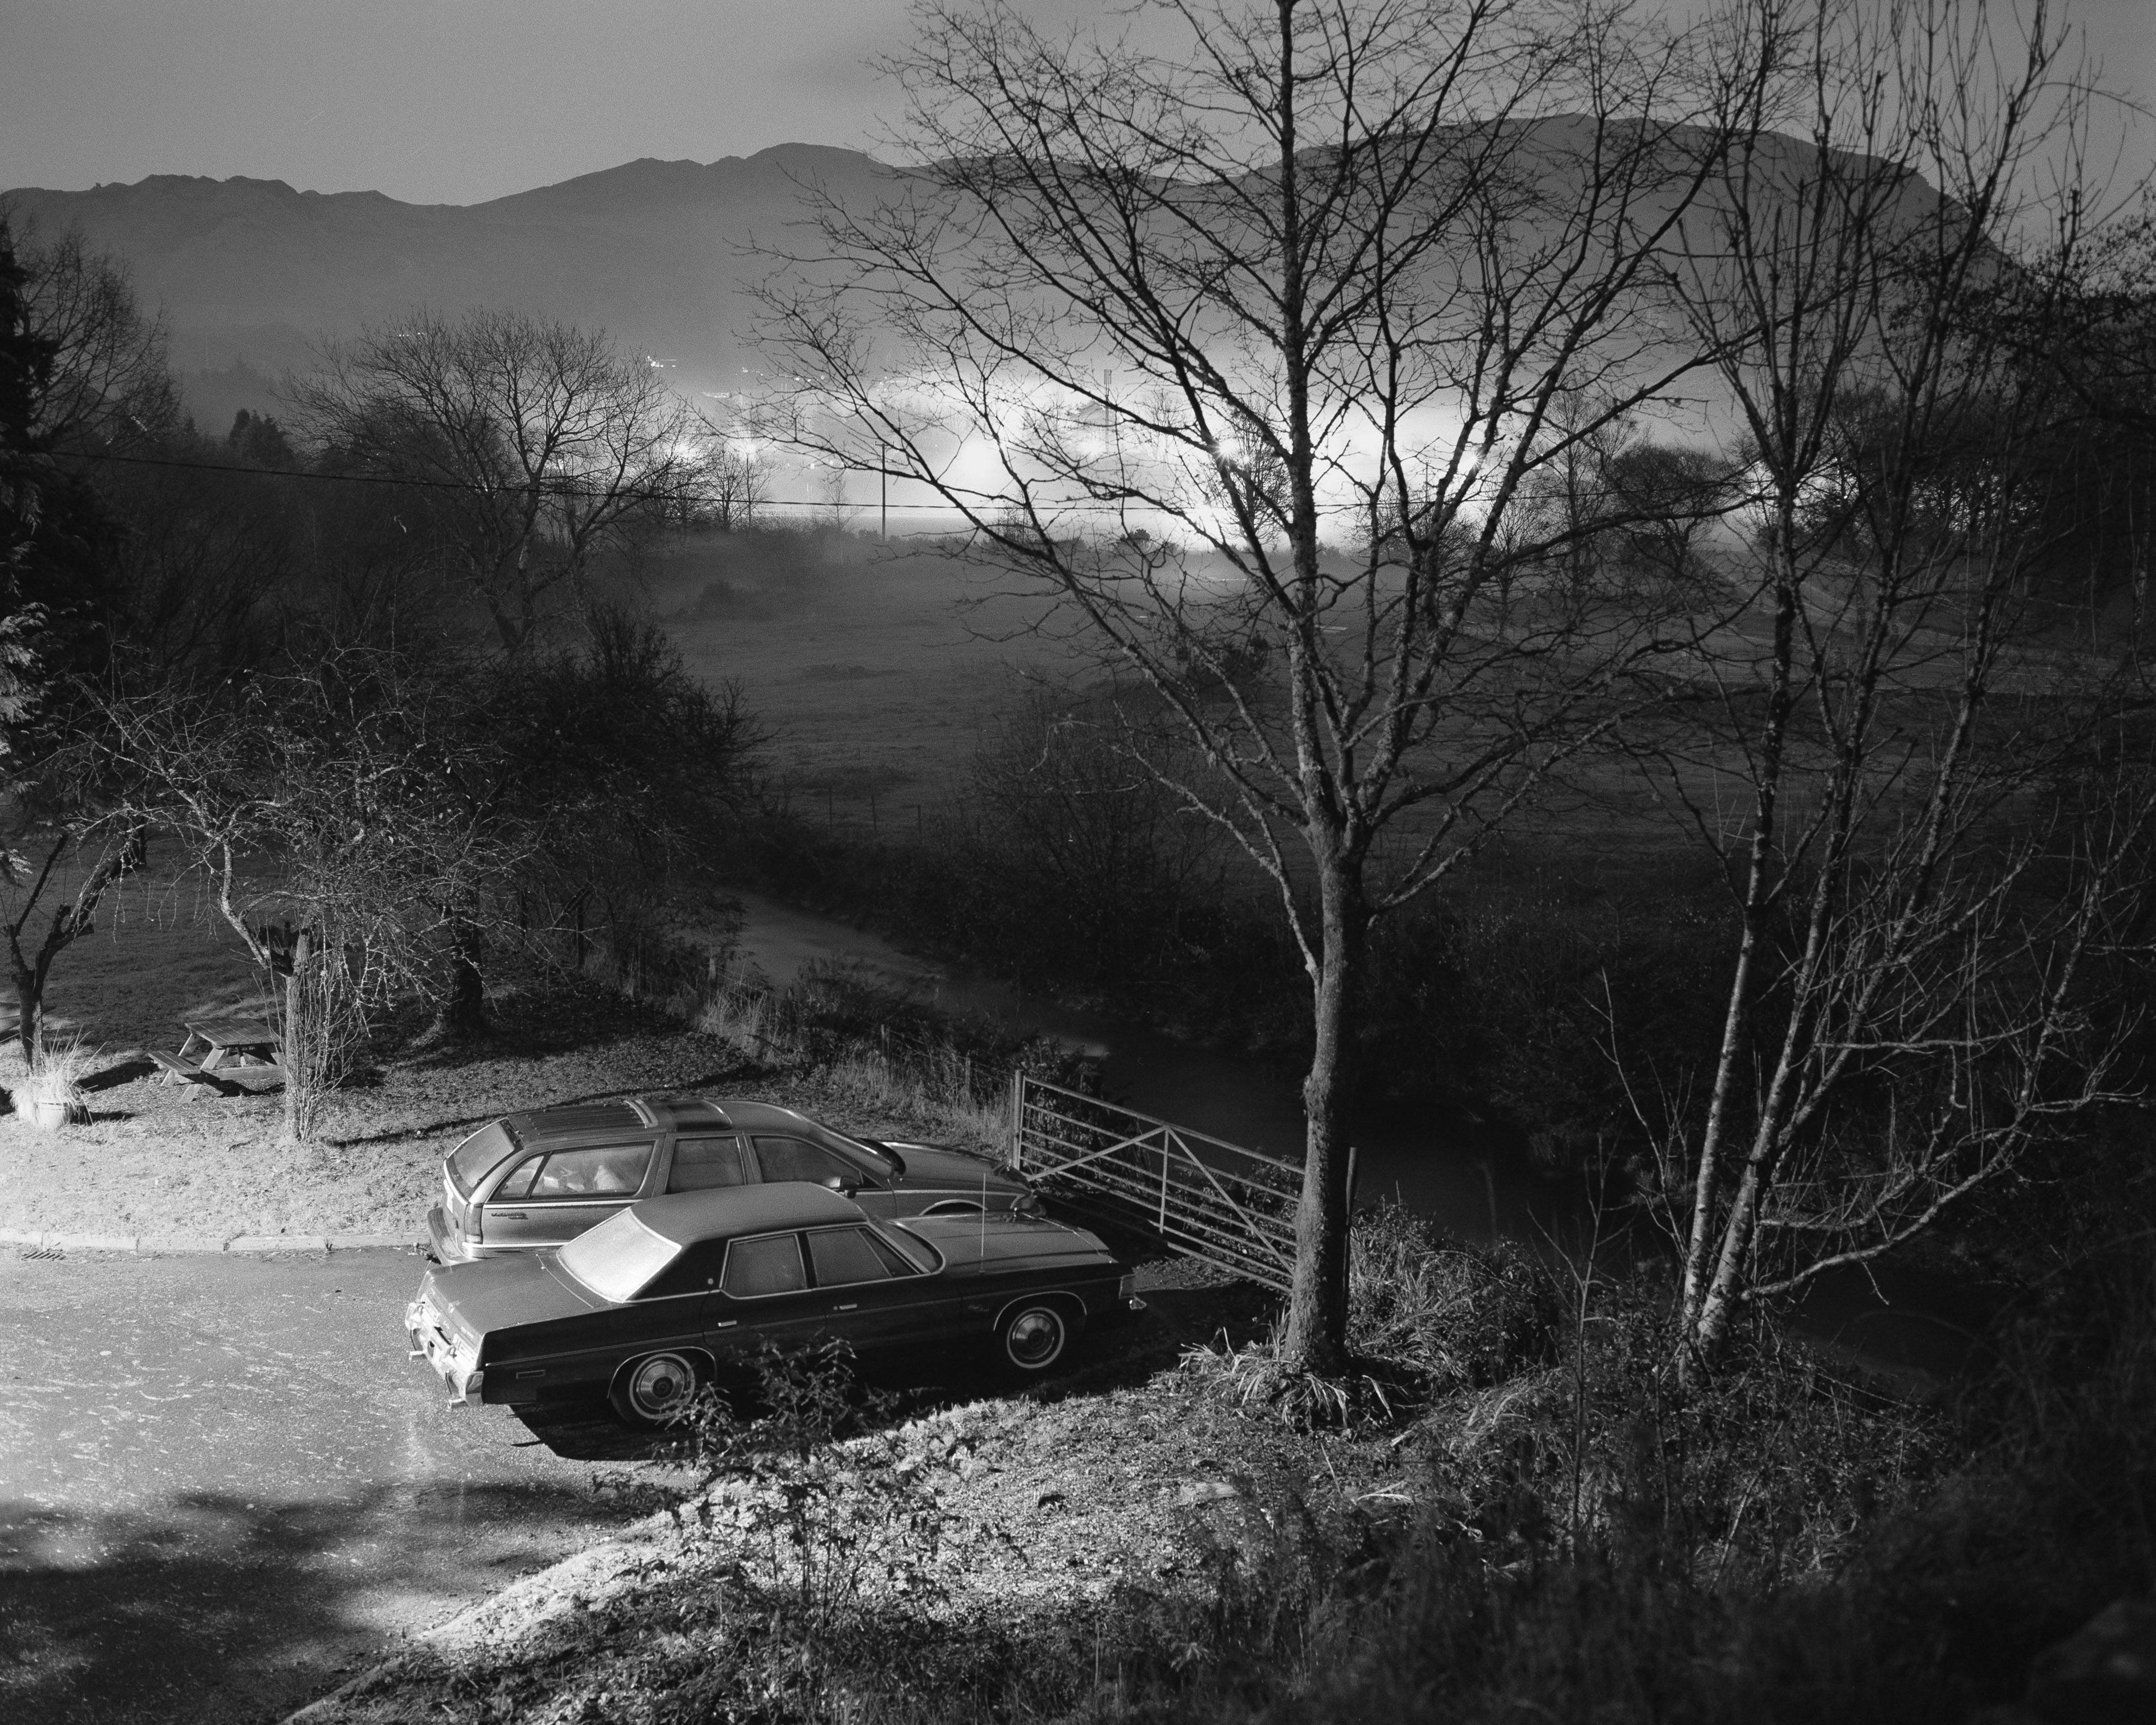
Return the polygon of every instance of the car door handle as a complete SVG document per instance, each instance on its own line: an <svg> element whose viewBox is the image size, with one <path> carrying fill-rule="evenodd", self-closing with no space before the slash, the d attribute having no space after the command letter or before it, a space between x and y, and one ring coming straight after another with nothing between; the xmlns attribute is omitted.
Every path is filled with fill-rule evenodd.
<svg viewBox="0 0 2156 1725"><path fill-rule="evenodd" d="M858 1301L834 1306L834 1312L850 1312L858 1309Z"/></svg>
<svg viewBox="0 0 2156 1725"><path fill-rule="evenodd" d="M488 1213L496 1219L503 1220L514 1219L521 1220L528 1219L527 1213L520 1211L495 1210L491 1209Z"/></svg>

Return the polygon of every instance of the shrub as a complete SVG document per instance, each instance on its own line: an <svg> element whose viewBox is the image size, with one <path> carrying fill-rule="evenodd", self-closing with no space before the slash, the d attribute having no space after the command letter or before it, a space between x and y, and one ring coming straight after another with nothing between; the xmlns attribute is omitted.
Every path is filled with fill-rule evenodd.
<svg viewBox="0 0 2156 1725"><path fill-rule="evenodd" d="M1353 1366L1345 1380L1332 1382L1285 1366L1280 1332L1243 1347L1192 1348L1183 1355L1182 1371L1199 1389L1247 1411L1263 1409L1296 1425L1356 1425L1372 1420L1391 1420L1450 1391L1502 1384L1553 1358L1561 1317L1556 1281L1539 1260L1509 1241L1483 1246L1455 1240L1398 1204L1388 1202L1357 1215L1350 1231L1348 1347Z"/></svg>
<svg viewBox="0 0 2156 1725"><path fill-rule="evenodd" d="M64 1040L50 1040L42 1043L29 1066L25 1080L16 1090L18 1107L48 1106L64 1110L68 1118L87 1117L83 1082L91 1075L101 1050L87 1047L79 1035Z"/></svg>
<svg viewBox="0 0 2156 1725"><path fill-rule="evenodd" d="M1448 1238L1430 1220L1389 1200L1356 1216L1349 1240L1349 1345L1356 1356L1411 1372L1428 1394L1500 1384L1553 1359L1562 1314L1557 1285L1546 1266L1516 1243L1504 1239L1481 1246Z"/></svg>

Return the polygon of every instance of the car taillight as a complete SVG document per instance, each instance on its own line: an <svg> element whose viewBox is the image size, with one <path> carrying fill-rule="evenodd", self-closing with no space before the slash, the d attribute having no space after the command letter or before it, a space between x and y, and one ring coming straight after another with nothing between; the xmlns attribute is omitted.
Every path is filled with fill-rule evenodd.
<svg viewBox="0 0 2156 1725"><path fill-rule="evenodd" d="M1134 1272L1127 1272L1119 1281L1116 1297L1120 1301L1127 1301L1135 1297L1135 1290L1136 1279Z"/></svg>

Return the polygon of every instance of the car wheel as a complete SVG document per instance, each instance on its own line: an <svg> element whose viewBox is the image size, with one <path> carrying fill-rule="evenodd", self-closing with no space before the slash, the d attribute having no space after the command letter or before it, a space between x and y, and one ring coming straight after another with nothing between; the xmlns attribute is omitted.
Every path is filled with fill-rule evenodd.
<svg viewBox="0 0 2156 1725"><path fill-rule="evenodd" d="M617 1378L610 1399L617 1413L630 1424L654 1427L669 1423L686 1409L701 1379L696 1363L681 1353L665 1352L645 1356L631 1363Z"/></svg>
<svg viewBox="0 0 2156 1725"><path fill-rule="evenodd" d="M1010 1309L998 1326L998 1340L1003 1358L1017 1371L1030 1374L1045 1372L1055 1364L1067 1349L1070 1334L1069 1321L1055 1303L1024 1302Z"/></svg>

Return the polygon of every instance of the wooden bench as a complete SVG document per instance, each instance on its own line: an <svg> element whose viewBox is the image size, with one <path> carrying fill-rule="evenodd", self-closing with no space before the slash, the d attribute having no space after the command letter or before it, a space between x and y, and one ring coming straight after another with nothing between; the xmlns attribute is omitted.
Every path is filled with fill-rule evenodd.
<svg viewBox="0 0 2156 1725"><path fill-rule="evenodd" d="M181 1059L198 1059L202 1070L225 1075L234 1070L275 1065L280 1041L272 1027L256 1021L201 1020L182 1020L187 1036L178 1055Z"/></svg>
<svg viewBox="0 0 2156 1725"><path fill-rule="evenodd" d="M200 1085L223 1094L223 1088L218 1079L192 1060L153 1049L146 1050L151 1059L165 1070L160 1081L167 1085L185 1083Z"/></svg>
<svg viewBox="0 0 2156 1725"><path fill-rule="evenodd" d="M148 1050L151 1058L164 1069L161 1081L167 1084L193 1084L225 1097L255 1093L270 1086L285 1081L276 1034L268 1026L252 1022L182 1021L187 1036L177 1055Z"/></svg>

